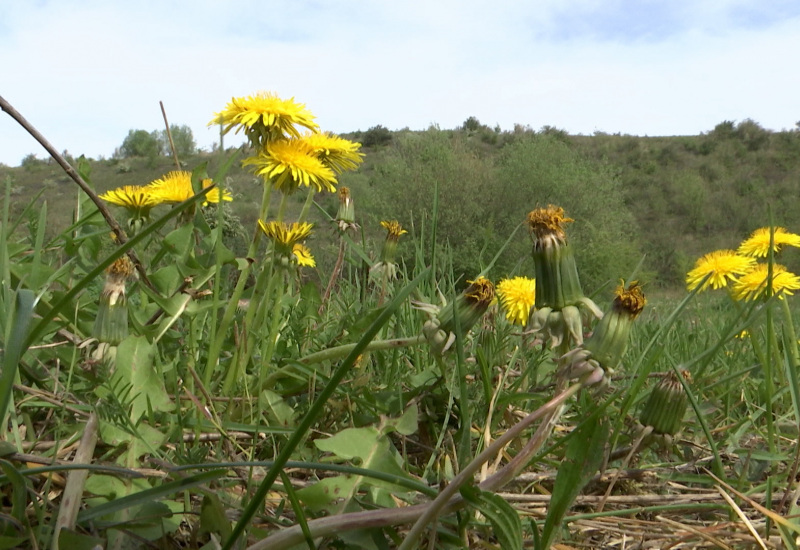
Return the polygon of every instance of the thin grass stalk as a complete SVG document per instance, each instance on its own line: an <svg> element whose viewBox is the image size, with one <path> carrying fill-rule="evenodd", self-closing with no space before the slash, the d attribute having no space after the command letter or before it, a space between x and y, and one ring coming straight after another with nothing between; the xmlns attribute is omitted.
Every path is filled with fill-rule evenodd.
<svg viewBox="0 0 800 550"><path fill-rule="evenodd" d="M328 283L321 299L321 304L318 310L318 314L322 315L323 312L341 272L346 248L346 243L344 239L340 237L339 249L336 262L333 269Z"/></svg>
<svg viewBox="0 0 800 550"><path fill-rule="evenodd" d="M308 431L321 413L327 401L334 393L338 385L370 342L421 281L429 273L426 269L422 274L413 280L404 288L384 310L366 331L356 346L331 376L328 382L313 403L304 417L283 447L275 460L275 464L270 468L236 524L231 535L225 543L223 550L230 550L239 538L257 511L263 504L263 500L278 476L278 472L283 468L302 439L306 437Z"/></svg>

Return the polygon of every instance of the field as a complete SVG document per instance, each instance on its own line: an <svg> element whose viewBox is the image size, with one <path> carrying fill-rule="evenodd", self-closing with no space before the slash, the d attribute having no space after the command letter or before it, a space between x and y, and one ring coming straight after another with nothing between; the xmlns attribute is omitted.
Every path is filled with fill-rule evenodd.
<svg viewBox="0 0 800 550"><path fill-rule="evenodd" d="M746 123L692 138L637 140L629 136L568 137L553 129L502 134L472 122L457 131L361 133L297 145L293 127L312 125L299 111L294 121L278 128L259 122L246 130L254 148L191 155L177 168L172 158L96 160L29 161L19 168L0 167L5 185L0 230L0 317L3 335L0 548L518 548L796 548L800 420L800 391L795 268L800 226L788 200L800 152L794 135L763 134ZM766 189L740 182L743 164ZM694 261L714 249L732 249L719 260ZM729 215L750 208L747 220Z"/></svg>

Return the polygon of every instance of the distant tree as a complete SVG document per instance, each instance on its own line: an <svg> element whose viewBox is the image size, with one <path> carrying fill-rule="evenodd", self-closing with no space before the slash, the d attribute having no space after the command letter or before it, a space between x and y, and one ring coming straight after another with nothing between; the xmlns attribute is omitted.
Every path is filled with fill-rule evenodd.
<svg viewBox="0 0 800 550"><path fill-rule="evenodd" d="M153 159L161 154L163 150L163 144L157 131L149 132L145 130L130 130L119 150L121 156L126 158L135 157L145 157Z"/></svg>
<svg viewBox="0 0 800 550"><path fill-rule="evenodd" d="M751 119L746 119L737 124L735 133L738 138L744 143L748 150L755 151L763 147L768 141L770 136L770 132L755 121Z"/></svg>
<svg viewBox="0 0 800 550"><path fill-rule="evenodd" d="M462 125L462 129L468 132L475 132L481 129L482 125L478 119L474 116L470 116L470 117L466 119Z"/></svg>
<svg viewBox="0 0 800 550"><path fill-rule="evenodd" d="M361 142L364 147L370 147L386 145L392 141L392 132L388 129L381 125L377 125L368 129L363 135Z"/></svg>
<svg viewBox="0 0 800 550"><path fill-rule="evenodd" d="M196 142L195 142L191 128L186 125L170 125L170 129L177 156L181 159L195 154L197 150ZM164 154L171 154L169 143L169 139L166 130L161 130L159 138L165 148Z"/></svg>

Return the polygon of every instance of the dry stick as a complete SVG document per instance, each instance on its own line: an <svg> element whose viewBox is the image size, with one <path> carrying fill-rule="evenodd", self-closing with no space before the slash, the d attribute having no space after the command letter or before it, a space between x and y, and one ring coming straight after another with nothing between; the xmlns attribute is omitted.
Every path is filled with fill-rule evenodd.
<svg viewBox="0 0 800 550"><path fill-rule="evenodd" d="M94 203L115 235L118 242L123 245L128 239L124 232L111 214L106 205L81 177L77 172L58 152L18 111L0 95L0 108L8 114L28 132L43 147L68 175ZM142 281L151 289L155 291L155 288L148 278L146 271L136 255L135 250L131 249L126 252L133 263Z"/></svg>
<svg viewBox="0 0 800 550"><path fill-rule="evenodd" d="M641 445L645 438L653 432L653 426L646 426L640 433L623 462L617 470L614 476L610 481L608 485L605 493L602 499L596 508L596 512L599 513L603 511L605 504L622 472L627 467L635 453L638 452Z"/></svg>
<svg viewBox="0 0 800 550"><path fill-rule="evenodd" d="M331 294L337 279L342 268L345 250L345 242L344 238L340 237L340 244L338 256L328 284L321 300L321 304L317 313L321 315Z"/></svg>
<svg viewBox="0 0 800 550"><path fill-rule="evenodd" d="M52 550L59 550L59 534L62 529L74 529L80 507L85 484L88 474L88 470L74 470L67 475L67 480L63 495L52 542ZM74 458L73 464L87 464L91 462L97 442L98 418L96 414L92 413L85 427L81 441Z"/></svg>
<svg viewBox="0 0 800 550"><path fill-rule="evenodd" d="M433 502L398 508L364 511L316 519L308 522L308 527L315 538L357 529L365 529L410 523L418 520L425 514L432 518L444 513L450 513L465 505L462 497L456 494L461 486L480 469L483 462L489 460L509 442L518 437L531 425L541 418L545 419L526 446L502 469L477 486L483 491L495 491L514 478L527 463L545 439L563 403L582 388L592 382L589 374L513 426L498 438L459 473ZM250 546L247 550L284 550L305 541L303 531L296 525L279 532Z"/></svg>
<svg viewBox="0 0 800 550"><path fill-rule="evenodd" d="M178 170L180 171L181 167L174 144L165 109L163 101L159 101L160 106L165 124L166 129L166 133L170 146L172 153L174 159Z"/></svg>

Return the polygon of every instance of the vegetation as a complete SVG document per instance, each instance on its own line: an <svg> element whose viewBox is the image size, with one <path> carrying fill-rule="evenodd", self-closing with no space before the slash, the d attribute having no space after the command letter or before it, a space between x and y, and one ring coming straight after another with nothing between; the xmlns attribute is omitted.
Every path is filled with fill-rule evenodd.
<svg viewBox="0 0 800 550"><path fill-rule="evenodd" d="M766 132L754 122L723 123L706 135L692 137L570 136L558 129L498 131L470 117L459 130L399 131L374 128L361 165L357 145L342 139L309 152L309 143L293 149L320 162L277 172L276 141L286 148L297 145L293 124L311 125L298 105L284 101L285 126L239 122L231 105L221 113L245 128L253 148L186 155L185 185L201 193L174 206L149 196L149 183L176 169L164 152L73 164L79 175L66 175L56 164L31 157L19 168L0 168L5 187L0 216L0 329L3 351L0 375L2 547L367 548L549 548L560 538L589 548L626 544L630 537L656 547L680 544L795 546L800 402L794 268L800 221L787 200L800 163L800 134ZM698 257L717 248L734 249L758 227L787 227L787 232L760 232L725 264ZM745 278L756 263L764 268L765 287ZM206 188L209 179L233 194L233 202L221 203L219 190ZM148 131L132 131L130 144L157 139ZM267 175L263 178L240 166L244 157ZM254 97L268 107L281 99Z"/></svg>

